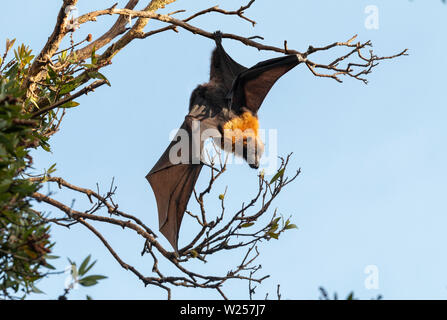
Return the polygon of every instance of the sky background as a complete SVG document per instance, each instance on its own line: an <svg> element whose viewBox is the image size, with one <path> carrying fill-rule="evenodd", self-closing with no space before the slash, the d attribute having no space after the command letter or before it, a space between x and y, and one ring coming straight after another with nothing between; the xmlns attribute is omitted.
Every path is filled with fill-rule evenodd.
<svg viewBox="0 0 447 320"><path fill-rule="evenodd" d="M364 1L360 0L274 1L257 0L245 14L259 23L253 28L248 22L231 17L212 14L196 19L193 24L210 31L218 30L247 36L260 35L265 38L264 43L279 46L287 39L289 48L305 51L309 45L322 46L337 41L344 41L357 34L360 41L372 40L376 55L392 55L408 47L410 56L383 62L369 76L369 85L348 78L341 84L329 79L316 78L303 66L298 66L283 77L273 88L259 112L261 127L278 130L278 154L284 156L293 151L290 170L302 169L302 175L284 190L272 206L285 216L293 215L292 220L299 228L260 245L262 273L272 275L257 290L256 298L275 297L276 285L280 284L283 299L317 299L319 285L344 297L352 290L358 298L369 299L380 294L386 299L447 299L447 256L445 252L447 217L446 191L447 169L445 88L447 8L441 1L403 0ZM37 173L57 162L57 175L76 185L94 189L97 181L104 191L114 176L118 187L116 199L121 209L138 217L155 230L158 225L155 200L145 176L168 145L168 134L181 124L188 108L189 95L196 85L208 81L210 54L214 45L212 40L181 30L178 34L171 32L133 42L115 57L112 65L101 70L112 83L78 99L81 105L68 111L60 132L51 139L52 153L33 152ZM165 291L154 287L145 287L133 274L122 269L96 237L79 225L69 230L53 226L54 254L62 256L54 265L61 271L68 265L65 256L79 262L90 253L98 261L92 272L109 276L95 287L75 289L68 298L84 300L86 293L97 299L165 299ZM0 24L0 39L17 38L17 43L27 43L37 54L53 29L61 1L27 1L3 2ZM227 210L236 209L256 192L257 172L246 165L233 165L216 185L208 200L209 214L215 216L219 203L217 197L228 185ZM115 227L96 225L126 262L148 275L153 264L150 256L140 257L143 242L139 237ZM223 40L224 47L236 61L247 66L279 55L271 52L262 52L231 40ZM188 9L186 15L219 3L221 8L234 10L247 2L233 1L180 0L161 12ZM65 274L42 280L38 285L46 294L29 296L34 299L52 299L63 293ZM192 268L208 273L239 263L238 255L223 253L207 264L195 263ZM96 37L109 28L116 17L100 17L97 22L84 25L73 35L76 42L90 33ZM217 291L174 288L173 299L219 299ZM230 299L248 299L248 284L234 280L222 288ZM87 209L89 205L84 197L52 187L56 198L69 204L76 197L75 207ZM365 27L367 5L376 5L379 10L379 30L370 30ZM379 289L366 289L364 269L370 265L378 266ZM78 5L80 14L112 6L115 1L81 1ZM181 230L179 243L184 243L194 235L192 224L186 220ZM314 61L329 62L339 51L312 57ZM207 181L209 171L204 169L198 186ZM151 21L145 30L155 29L162 24ZM57 211L42 205L35 206L60 215ZM167 240L159 239L167 247Z"/></svg>

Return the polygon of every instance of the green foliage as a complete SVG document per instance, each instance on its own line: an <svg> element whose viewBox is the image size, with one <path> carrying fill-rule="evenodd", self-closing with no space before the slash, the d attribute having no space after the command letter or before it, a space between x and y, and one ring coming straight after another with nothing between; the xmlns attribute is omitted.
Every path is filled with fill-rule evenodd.
<svg viewBox="0 0 447 320"><path fill-rule="evenodd" d="M286 220L281 216L281 217L274 218L267 227L266 230L264 237L268 240L272 239L279 239L280 234L286 231L287 230L294 229L298 229L298 227L290 222L290 218Z"/></svg>
<svg viewBox="0 0 447 320"><path fill-rule="evenodd" d="M192 248L189 252L192 258L197 258L199 255L197 251L193 249Z"/></svg>
<svg viewBox="0 0 447 320"><path fill-rule="evenodd" d="M102 280L107 278L106 276L100 275L87 275L87 274L93 267L96 263L97 262L96 260L90 263L91 255L89 255L84 259L79 268L76 267L76 263L71 263L72 267L71 271L72 275L76 273L76 281L81 285L87 287L92 286L97 284L99 280Z"/></svg>
<svg viewBox="0 0 447 320"><path fill-rule="evenodd" d="M32 210L29 201L29 196L39 188L39 184L25 178L21 175L31 164L32 159L29 154L28 145L38 144L41 138L32 127L29 117L23 114L17 98L19 93L11 82L7 83L2 79L0 83L0 288L1 294L7 296L11 292L16 293L20 291L24 294L38 291L32 284L43 276L40 270L42 266L50 269L53 267L46 261L53 245L50 240L50 227L42 222L42 216L37 212Z"/></svg>
<svg viewBox="0 0 447 320"><path fill-rule="evenodd" d="M71 281L65 289L63 295L59 296L58 300L66 300L68 295L71 290L75 288L78 284L85 287L95 286L99 281L107 278L106 276L100 275L86 275L93 267L96 263L96 260L90 263L91 255L86 257L78 268L75 262L72 262L69 258L68 260L71 266L70 271ZM87 301L93 299L87 295L86 297Z"/></svg>
<svg viewBox="0 0 447 320"><path fill-rule="evenodd" d="M106 77L98 71L101 66L98 63L95 50L93 48L91 56L91 63L85 63L82 61L78 61L74 52L68 55L68 51L62 51L56 59L61 66L56 70L50 65L47 66L47 74L45 79L45 83L41 84L36 91L39 97L40 102L37 108L55 103L68 94L69 94L91 79L102 79L107 81ZM80 104L74 101L69 101L58 108L62 109L75 107ZM41 119L50 121L56 116L54 111L52 109L47 115L48 119Z"/></svg>
<svg viewBox="0 0 447 320"><path fill-rule="evenodd" d="M55 256L49 255L54 244L50 239L50 226L40 212L33 210L30 201L32 194L37 191L55 169L55 164L42 174L30 179L28 172L32 164L31 149L40 147L46 151L50 151L49 137L57 131L63 114L58 116L58 111L79 106L77 102L71 100L54 109L49 110L38 117L34 117L34 112L59 101L81 85L91 79L107 79L98 72L97 59L93 50L91 64L85 64L67 51L62 51L55 61L63 65L56 69L48 65L45 78L41 82L29 83L29 73L34 57L30 48L22 44L13 51L13 58L6 63L7 56L16 41L7 39L5 52L0 59L0 297L10 298L18 296L22 298L31 292L40 293L39 289L35 287L35 282L48 274L49 270L54 269L47 261ZM81 285L94 285L103 276L92 276L83 278ZM85 274L93 265L87 261L80 271Z"/></svg>
<svg viewBox="0 0 447 320"><path fill-rule="evenodd" d="M271 184L278 180L278 179L283 177L285 170L285 168L283 168L279 170L272 178L269 183Z"/></svg>
<svg viewBox="0 0 447 320"><path fill-rule="evenodd" d="M283 216L277 217L274 216L270 222L261 230L263 233L262 239L263 238L267 240L274 239L278 240L280 235L287 230L294 229L299 229L296 225L290 222L290 217L286 221ZM241 223L238 227L242 229L251 227L255 225L257 221L252 221L246 222Z"/></svg>
<svg viewBox="0 0 447 320"><path fill-rule="evenodd" d="M25 91L22 87L31 62L34 57L28 47L21 45L14 52L14 58L4 66L0 73L0 295L6 297L19 294L23 297L30 292L41 292L34 286L34 282L45 275L44 270L55 269L46 261L54 257L49 255L53 244L50 240L50 226L42 222L43 218L39 212L32 210L29 198L40 186L39 182L34 182L25 177L25 173L32 163L32 159L29 153L31 147L41 146L45 149L49 149L46 138L37 130L38 122L31 119L30 115L23 112L23 104L35 104L34 100L26 98ZM5 53L0 64L3 65L4 59L14 44L14 40L7 40Z"/></svg>

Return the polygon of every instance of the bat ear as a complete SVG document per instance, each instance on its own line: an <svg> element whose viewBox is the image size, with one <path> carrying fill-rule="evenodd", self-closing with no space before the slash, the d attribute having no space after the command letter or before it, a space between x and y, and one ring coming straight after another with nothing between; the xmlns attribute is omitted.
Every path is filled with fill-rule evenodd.
<svg viewBox="0 0 447 320"><path fill-rule="evenodd" d="M300 63L296 55L290 55L284 57L267 60L259 63L247 70L241 73L236 79L233 85L230 95L232 99L232 107L235 109L239 109L243 107L247 108L254 114L256 114L266 96L277 80L286 73Z"/></svg>

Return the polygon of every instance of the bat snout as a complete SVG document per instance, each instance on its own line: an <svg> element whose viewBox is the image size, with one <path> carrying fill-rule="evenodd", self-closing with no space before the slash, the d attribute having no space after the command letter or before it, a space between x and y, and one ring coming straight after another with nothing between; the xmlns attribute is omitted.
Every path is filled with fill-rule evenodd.
<svg viewBox="0 0 447 320"><path fill-rule="evenodd" d="M254 164L249 164L250 167L254 169L258 169L259 167L259 163L252 163Z"/></svg>

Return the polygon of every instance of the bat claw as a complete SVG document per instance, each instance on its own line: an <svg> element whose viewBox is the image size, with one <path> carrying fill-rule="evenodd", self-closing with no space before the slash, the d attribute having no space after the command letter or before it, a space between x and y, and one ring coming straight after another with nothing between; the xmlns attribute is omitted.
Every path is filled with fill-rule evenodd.
<svg viewBox="0 0 447 320"><path fill-rule="evenodd" d="M219 29L217 32L216 30L213 34L214 40L217 42L215 43L219 43L220 44L222 40L222 33Z"/></svg>

